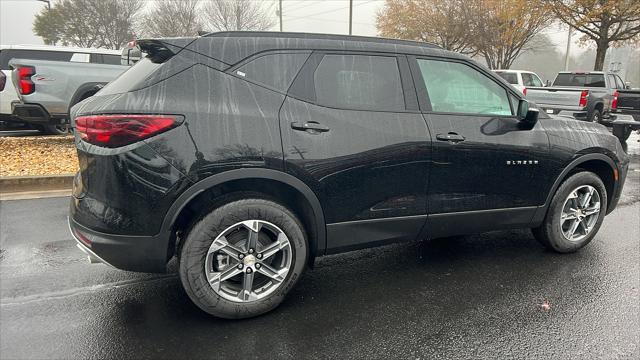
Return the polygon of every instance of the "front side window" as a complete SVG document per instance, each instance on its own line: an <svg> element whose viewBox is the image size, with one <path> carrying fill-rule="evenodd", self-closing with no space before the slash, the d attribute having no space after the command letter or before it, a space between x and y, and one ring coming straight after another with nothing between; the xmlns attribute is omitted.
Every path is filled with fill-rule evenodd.
<svg viewBox="0 0 640 360"><path fill-rule="evenodd" d="M513 115L508 96L507 91L490 78L468 65L461 63L436 60L418 59L418 63L431 103L432 111L439 112L462 113L497 115Z"/></svg>
<svg viewBox="0 0 640 360"><path fill-rule="evenodd" d="M527 87L539 87L543 86L542 82L541 81L536 75L529 73L522 73L523 85Z"/></svg>
<svg viewBox="0 0 640 360"><path fill-rule="evenodd" d="M400 111L405 110L405 106L399 69L396 58L387 56L351 55L325 55L318 66L314 74L314 83L317 103L324 106L346 109L388 111Z"/></svg>

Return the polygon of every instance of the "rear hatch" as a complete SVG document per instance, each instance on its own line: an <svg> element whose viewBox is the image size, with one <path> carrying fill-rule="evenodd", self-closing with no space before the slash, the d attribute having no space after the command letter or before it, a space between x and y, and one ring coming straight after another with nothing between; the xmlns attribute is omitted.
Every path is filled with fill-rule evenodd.
<svg viewBox="0 0 640 360"><path fill-rule="evenodd" d="M527 99L534 102L540 106L547 105L572 106L579 106L580 102L580 99L583 89L577 88L568 88L546 87L531 87L527 89Z"/></svg>

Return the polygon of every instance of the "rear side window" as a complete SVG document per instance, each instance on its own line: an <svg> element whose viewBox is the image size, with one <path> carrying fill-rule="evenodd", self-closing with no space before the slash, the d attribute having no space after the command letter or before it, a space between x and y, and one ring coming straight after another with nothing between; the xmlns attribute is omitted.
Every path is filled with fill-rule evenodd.
<svg viewBox="0 0 640 360"><path fill-rule="evenodd" d="M417 59L418 63L429 97L433 111L437 112L500 115L513 115L507 91L492 79L472 67L462 63L435 60Z"/></svg>
<svg viewBox="0 0 640 360"><path fill-rule="evenodd" d="M385 56L353 55L343 54L345 55L325 55L318 66L314 74L314 83L317 103L324 106L347 109L362 110L393 111L400 111L405 110L404 98L398 65L395 57Z"/></svg>
<svg viewBox="0 0 640 360"><path fill-rule="evenodd" d="M276 53L264 55L254 59L236 69L235 74L249 81L260 84L275 90L286 93L295 76L309 56L310 52L298 52L296 53Z"/></svg>
<svg viewBox="0 0 640 360"><path fill-rule="evenodd" d="M619 76L615 75L615 78L618 90L619 89L625 89L625 84Z"/></svg>
<svg viewBox="0 0 640 360"><path fill-rule="evenodd" d="M536 75L529 73L523 73L521 74L523 82L523 85L527 87L539 87L543 86L542 82L541 81Z"/></svg>
<svg viewBox="0 0 640 360"><path fill-rule="evenodd" d="M33 50L11 49L5 49L0 52L0 66L1 70L9 70L8 62L12 59L46 60L53 61L69 61L74 54L71 52L55 51Z"/></svg>
<svg viewBox="0 0 640 360"><path fill-rule="evenodd" d="M553 85L556 86L567 86L590 87L605 87L605 79L603 74L578 74L562 73L557 75Z"/></svg>
<svg viewBox="0 0 640 360"><path fill-rule="evenodd" d="M611 74L612 75L608 75L609 79L609 88L614 89L618 88L617 87L615 76Z"/></svg>
<svg viewBox="0 0 640 360"><path fill-rule="evenodd" d="M518 84L517 73L505 72L496 72L497 74L509 83L512 84Z"/></svg>

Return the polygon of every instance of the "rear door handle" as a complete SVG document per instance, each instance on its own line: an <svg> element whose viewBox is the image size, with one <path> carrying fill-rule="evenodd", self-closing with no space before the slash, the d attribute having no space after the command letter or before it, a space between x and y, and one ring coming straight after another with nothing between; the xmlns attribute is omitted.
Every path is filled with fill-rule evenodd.
<svg viewBox="0 0 640 360"><path fill-rule="evenodd" d="M453 143L457 143L465 140L465 137L456 133L452 132L450 132L446 134L438 134L436 135L436 139L442 141L448 141Z"/></svg>
<svg viewBox="0 0 640 360"><path fill-rule="evenodd" d="M329 127L326 126L314 121L310 121L305 123L297 122L292 122L291 124L291 128L295 130L301 131L320 132L326 132L330 130Z"/></svg>

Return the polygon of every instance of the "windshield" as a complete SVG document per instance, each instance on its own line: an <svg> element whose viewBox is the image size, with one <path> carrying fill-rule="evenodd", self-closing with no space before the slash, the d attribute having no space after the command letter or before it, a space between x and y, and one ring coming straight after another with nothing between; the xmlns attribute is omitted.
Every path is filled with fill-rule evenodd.
<svg viewBox="0 0 640 360"><path fill-rule="evenodd" d="M496 72L498 75L511 84L518 84L517 75L517 73L507 72Z"/></svg>
<svg viewBox="0 0 640 360"><path fill-rule="evenodd" d="M566 86L589 87L605 87L605 80L603 74L582 74L560 73L556 78L553 84L555 86Z"/></svg>

